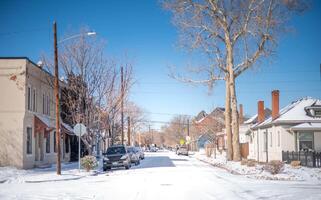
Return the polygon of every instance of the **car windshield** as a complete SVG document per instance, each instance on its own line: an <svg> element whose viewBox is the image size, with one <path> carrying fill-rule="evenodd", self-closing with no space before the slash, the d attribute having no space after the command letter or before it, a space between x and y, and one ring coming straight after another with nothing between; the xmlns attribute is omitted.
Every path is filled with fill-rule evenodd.
<svg viewBox="0 0 321 200"><path fill-rule="evenodd" d="M128 149L127 147L128 152L134 152L134 148L133 147L129 147Z"/></svg>
<svg viewBox="0 0 321 200"><path fill-rule="evenodd" d="M107 154L125 154L126 152L124 147L111 147L107 149Z"/></svg>

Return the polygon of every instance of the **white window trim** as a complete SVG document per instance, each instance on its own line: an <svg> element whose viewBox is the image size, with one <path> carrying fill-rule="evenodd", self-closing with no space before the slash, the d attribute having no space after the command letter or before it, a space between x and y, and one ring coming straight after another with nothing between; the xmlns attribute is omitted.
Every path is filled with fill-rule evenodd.
<svg viewBox="0 0 321 200"><path fill-rule="evenodd" d="M273 136L272 138L273 134L272 131L271 133L270 131L270 147L273 147Z"/></svg>

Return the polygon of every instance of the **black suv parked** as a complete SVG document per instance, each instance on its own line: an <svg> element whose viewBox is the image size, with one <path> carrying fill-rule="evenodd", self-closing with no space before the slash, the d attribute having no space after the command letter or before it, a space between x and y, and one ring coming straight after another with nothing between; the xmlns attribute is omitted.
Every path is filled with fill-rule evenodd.
<svg viewBox="0 0 321 200"><path fill-rule="evenodd" d="M103 162L103 170L105 171L110 169L113 167L125 167L125 169L129 169L131 166L131 162L129 154L128 154L126 146L122 145L117 145L109 147L104 155Z"/></svg>

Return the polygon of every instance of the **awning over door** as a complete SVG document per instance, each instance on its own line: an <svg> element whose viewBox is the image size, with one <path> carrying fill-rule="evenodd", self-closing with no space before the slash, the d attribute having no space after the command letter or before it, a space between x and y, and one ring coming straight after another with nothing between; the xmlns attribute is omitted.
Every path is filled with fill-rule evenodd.
<svg viewBox="0 0 321 200"><path fill-rule="evenodd" d="M34 121L35 129L35 133L44 131L47 134L51 131L55 130L55 121L46 116L42 116L38 114L34 114ZM60 119L60 124L62 133L64 133L70 135L74 135L73 129L67 124L65 123Z"/></svg>

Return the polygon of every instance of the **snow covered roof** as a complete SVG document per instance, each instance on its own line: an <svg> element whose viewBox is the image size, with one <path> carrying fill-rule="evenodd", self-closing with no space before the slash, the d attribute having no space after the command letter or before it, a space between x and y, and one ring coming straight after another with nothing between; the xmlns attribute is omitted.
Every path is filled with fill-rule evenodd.
<svg viewBox="0 0 321 200"><path fill-rule="evenodd" d="M253 124L257 123L257 120L258 114L256 114L244 122L244 124ZM269 108L265 108L265 119L269 118L271 115L271 110Z"/></svg>
<svg viewBox="0 0 321 200"><path fill-rule="evenodd" d="M306 97L304 98L303 98L293 102L285 107L279 111L279 117L273 120L272 121L272 117L270 117L263 122L259 124L252 126L252 128L259 128L264 126L268 126L272 124L281 123L295 123L316 122L320 122L321 124L321 118L317 117L309 116L306 111L305 108L318 104L321 102L319 99L315 99L311 97Z"/></svg>
<svg viewBox="0 0 321 200"><path fill-rule="evenodd" d="M297 125L290 128L292 130L321 130L321 123L304 123Z"/></svg>

